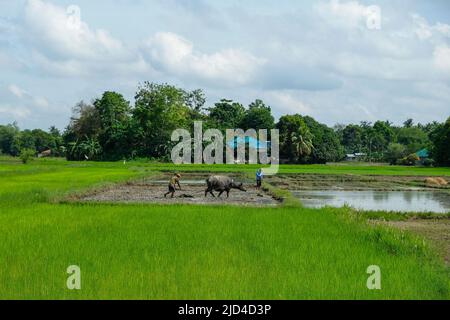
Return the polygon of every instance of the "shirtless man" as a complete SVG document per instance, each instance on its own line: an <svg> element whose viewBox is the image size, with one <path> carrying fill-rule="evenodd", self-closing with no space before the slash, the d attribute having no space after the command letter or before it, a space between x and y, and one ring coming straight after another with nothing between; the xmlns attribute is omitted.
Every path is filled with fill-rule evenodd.
<svg viewBox="0 0 450 320"><path fill-rule="evenodd" d="M166 199L167 195L171 194L171 198L173 198L176 190L176 186L177 184L180 191L181 189L181 187L179 181L181 177L181 175L180 174L176 174L170 179L168 189L169 190L164 196Z"/></svg>

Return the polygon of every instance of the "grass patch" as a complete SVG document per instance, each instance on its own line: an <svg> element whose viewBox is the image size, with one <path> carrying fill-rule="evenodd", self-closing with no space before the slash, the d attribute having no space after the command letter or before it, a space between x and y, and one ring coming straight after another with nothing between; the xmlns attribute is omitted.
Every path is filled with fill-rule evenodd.
<svg viewBox="0 0 450 320"><path fill-rule="evenodd" d="M293 196L292 193L287 190L276 187L265 182L263 182L262 187L263 190L270 195L275 199L281 202L283 206L297 207L301 207L302 205L299 199Z"/></svg>
<svg viewBox="0 0 450 320"><path fill-rule="evenodd" d="M448 278L444 268L430 255L422 243L381 227L370 227L354 221L346 221L340 216L346 213L336 209L311 210L295 208L260 209L225 207L106 205L60 205L40 204L11 212L0 218L2 241L0 245L0 259L5 262L0 272L0 298L75 299L80 298L97 299L356 299L449 299ZM83 273L83 289L79 292L70 292L65 287L65 269L72 264L80 265ZM383 291L368 291L365 285L367 277L366 268L373 264L379 265L383 273Z"/></svg>
<svg viewBox="0 0 450 320"><path fill-rule="evenodd" d="M186 171L193 172L232 172L253 173L262 166L260 165L230 165L226 164L218 165L208 165L204 164L198 165L189 164L181 165L177 165L170 163L164 163L141 161L129 161L124 165L122 161L116 162L68 162L63 159L54 158L40 159L35 159L31 165L20 165L20 159L8 157L0 157L0 174L4 171L8 171L12 170L17 171L27 170L31 168L52 166L51 167L65 166L80 167L119 168L121 167L134 168L140 170L170 172ZM414 167L361 164L345 164L307 165L280 165L279 170L279 174L337 174L371 175L414 176L450 176L450 168L436 168Z"/></svg>

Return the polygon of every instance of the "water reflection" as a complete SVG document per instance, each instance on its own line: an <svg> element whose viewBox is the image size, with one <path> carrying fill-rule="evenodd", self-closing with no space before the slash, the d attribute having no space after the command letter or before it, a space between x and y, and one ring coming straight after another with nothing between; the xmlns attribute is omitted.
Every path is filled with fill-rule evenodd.
<svg viewBox="0 0 450 320"><path fill-rule="evenodd" d="M341 207L345 205L349 205L356 208L366 210L376 210L406 212L424 212L445 213L450 212L450 195L446 193L436 192L406 191L343 191L331 190L329 191L293 191L293 194L299 198L306 207L312 207L316 208L326 206Z"/></svg>

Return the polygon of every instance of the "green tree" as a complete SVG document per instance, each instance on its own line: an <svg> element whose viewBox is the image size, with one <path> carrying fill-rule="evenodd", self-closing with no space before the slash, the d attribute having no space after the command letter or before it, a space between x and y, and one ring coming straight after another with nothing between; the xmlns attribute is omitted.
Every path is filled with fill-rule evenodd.
<svg viewBox="0 0 450 320"><path fill-rule="evenodd" d="M450 116L446 122L442 125L436 127L433 131L431 135L432 145L432 154L437 165L442 166L450 166Z"/></svg>
<svg viewBox="0 0 450 320"><path fill-rule="evenodd" d="M205 104L206 100L204 92L200 89L197 89L190 92L186 92L185 95L185 101L190 111L189 113L189 117L191 121L192 126L192 122L196 121L205 120L205 115L203 112L203 108Z"/></svg>
<svg viewBox="0 0 450 320"><path fill-rule="evenodd" d="M423 131L417 127L407 127L399 129L398 133L397 142L403 144L407 149L408 154L417 152L419 150L428 146L429 142L428 135Z"/></svg>
<svg viewBox="0 0 450 320"><path fill-rule="evenodd" d="M177 87L165 84L158 84L145 82L143 86L140 86L136 95L135 107L132 112L135 136L138 144L138 154L142 156L153 157L169 157L170 153L170 148L173 144L171 141L171 134L174 129L183 128L189 129L189 118L190 110L187 104L187 95L185 91Z"/></svg>
<svg viewBox="0 0 450 320"><path fill-rule="evenodd" d="M297 114L291 115L282 116L276 126L280 131L280 153L282 158L289 159L290 162L298 163L305 159L302 158L310 155L314 147L312 143L312 135L301 116Z"/></svg>
<svg viewBox="0 0 450 320"><path fill-rule="evenodd" d="M341 144L337 133L332 129L323 124L318 123L314 118L307 116L303 118L306 125L309 129L313 137L312 139L312 143L314 147L310 156L306 158L306 162L311 163L319 163L323 164L327 162L336 162L341 160L344 156L344 150Z"/></svg>
<svg viewBox="0 0 450 320"><path fill-rule="evenodd" d="M380 141L381 145L376 145L375 147L382 151L382 150L386 150L387 146L391 143L395 141L395 133L390 122L388 121L378 121L374 123L373 128L375 134L381 137Z"/></svg>
<svg viewBox="0 0 450 320"><path fill-rule="evenodd" d="M23 164L27 164L29 161L33 159L36 153L37 152L33 149L27 148L23 148L25 149L21 149L20 154L19 156L23 163Z"/></svg>
<svg viewBox="0 0 450 320"><path fill-rule="evenodd" d="M413 119L410 119L406 120L403 124L405 129L406 128L412 128L414 126L414 122Z"/></svg>
<svg viewBox="0 0 450 320"><path fill-rule="evenodd" d="M98 113L100 120L100 130L98 134L98 139L103 151L103 157L109 159L114 159L123 158L129 156L133 147L133 141L130 128L131 124L131 110L129 102L125 100L121 94L114 92L105 92L100 99L98 99L93 103Z"/></svg>
<svg viewBox="0 0 450 320"><path fill-rule="evenodd" d="M258 130L261 129L267 129L269 130L274 128L275 124L274 118L272 114L270 106L266 106L262 100L257 99L256 101L251 103L245 113L242 120L240 127L245 130L252 129Z"/></svg>
<svg viewBox="0 0 450 320"><path fill-rule="evenodd" d="M231 100L223 99L214 105L214 107L208 109L209 112L208 117L210 124L210 126L218 129L224 131L227 129L236 129L240 127L244 118L245 114L245 109L240 103L234 102Z"/></svg>
<svg viewBox="0 0 450 320"><path fill-rule="evenodd" d="M80 144L79 149L80 154L84 156L86 160L96 160L98 156L102 153L102 149L100 143L94 138L86 137L86 140L85 140Z"/></svg>
<svg viewBox="0 0 450 320"><path fill-rule="evenodd" d="M31 149L36 150L36 143L35 138L32 132L32 131L27 129L20 132L14 138L11 149L12 149L11 155L15 156L19 155L21 150L24 149Z"/></svg>
<svg viewBox="0 0 450 320"><path fill-rule="evenodd" d="M99 113L97 109L92 105L87 104L82 101L75 105L72 111L73 113L65 135L72 140L81 139L86 136L91 137L96 136L100 133L101 129L101 121Z"/></svg>
<svg viewBox="0 0 450 320"><path fill-rule="evenodd" d="M88 138L97 138L102 131L102 123L99 112L95 106L87 104L82 101L77 103L72 110L72 116L63 136L64 145L67 146L66 153L67 160L84 160L80 147L82 142Z"/></svg>
<svg viewBox="0 0 450 320"><path fill-rule="evenodd" d="M38 153L39 153L46 150L52 150L56 151L57 147L56 140L55 142L55 137L49 133L43 130L39 129L35 129L31 132L34 139L35 148Z"/></svg>
<svg viewBox="0 0 450 320"><path fill-rule="evenodd" d="M404 145L397 143L390 143L388 147L385 156L386 161L388 161L391 165L395 165L401 159L406 156L406 148Z"/></svg>
<svg viewBox="0 0 450 320"><path fill-rule="evenodd" d="M10 155L14 155L13 145L17 135L21 132L20 131L16 123L5 125L0 125L0 153L8 154Z"/></svg>
<svg viewBox="0 0 450 320"><path fill-rule="evenodd" d="M360 126L356 125L348 125L343 129L342 136L342 143L344 147L346 152L349 153L362 152L363 150L363 130Z"/></svg>
<svg viewBox="0 0 450 320"><path fill-rule="evenodd" d="M61 133L59 129L58 130L55 126L51 126L49 129L49 134L53 137L56 147L53 151L52 149L52 154L56 156L64 156L66 152L66 147Z"/></svg>

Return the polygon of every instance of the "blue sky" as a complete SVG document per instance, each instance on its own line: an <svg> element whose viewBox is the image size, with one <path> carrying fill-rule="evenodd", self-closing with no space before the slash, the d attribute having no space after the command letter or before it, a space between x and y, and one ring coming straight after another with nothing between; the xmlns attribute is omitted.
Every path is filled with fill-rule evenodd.
<svg viewBox="0 0 450 320"><path fill-rule="evenodd" d="M423 1L404 0L390 1L351 1L343 0L287 1L249 0L245 1L169 0L80 0L0 0L0 123L18 122L22 128L48 128L51 124L63 129L68 122L72 107L80 100L90 101L108 90L119 91L132 102L138 84L144 81L167 82L189 89L202 88L206 93L209 106L221 98L231 98L246 104L258 98L269 104L276 115L297 113L310 115L329 125L363 121L390 120L398 124L411 117L421 122L446 119L450 114L450 3L445 0ZM374 16L374 9L379 8L380 16Z"/></svg>

